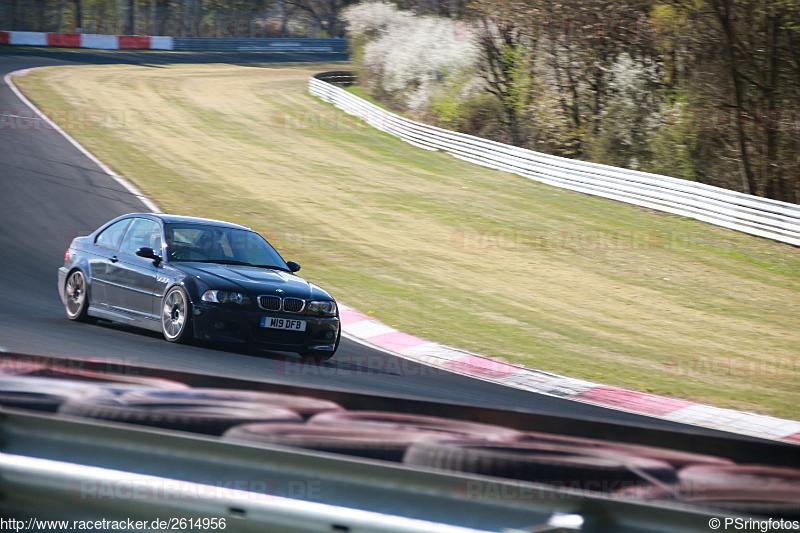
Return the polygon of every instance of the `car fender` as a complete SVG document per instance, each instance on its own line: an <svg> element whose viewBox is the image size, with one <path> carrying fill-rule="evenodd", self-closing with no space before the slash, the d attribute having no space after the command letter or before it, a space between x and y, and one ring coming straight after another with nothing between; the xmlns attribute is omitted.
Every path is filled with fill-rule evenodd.
<svg viewBox="0 0 800 533"><path fill-rule="evenodd" d="M169 269L173 271L169 273L165 272L164 277L169 279L161 293L162 298L174 287L178 286L184 289L189 299L189 303L193 306L200 302L200 296L205 290L205 283L176 269Z"/></svg>
<svg viewBox="0 0 800 533"><path fill-rule="evenodd" d="M74 243L69 247L70 255L66 263L58 269L58 290L62 303L66 303L65 296L65 288L66 280L71 273L76 270L80 270L85 277L87 288L87 296L91 305L91 288L92 282L88 259L83 253L74 253L77 251Z"/></svg>

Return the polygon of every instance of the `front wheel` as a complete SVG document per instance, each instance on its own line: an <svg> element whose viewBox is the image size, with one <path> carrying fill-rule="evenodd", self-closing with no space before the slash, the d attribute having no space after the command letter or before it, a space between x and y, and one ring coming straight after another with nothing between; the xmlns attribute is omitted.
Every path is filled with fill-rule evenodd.
<svg viewBox="0 0 800 533"><path fill-rule="evenodd" d="M84 274L79 270L75 270L69 274L64 287L65 299L65 308L67 316L71 320L85 322L91 321L88 315L89 300L88 302L88 286Z"/></svg>
<svg viewBox="0 0 800 533"><path fill-rule="evenodd" d="M180 287L173 287L164 296L162 304L161 316L162 334L168 342L185 343L192 339L191 324L191 306L186 292Z"/></svg>

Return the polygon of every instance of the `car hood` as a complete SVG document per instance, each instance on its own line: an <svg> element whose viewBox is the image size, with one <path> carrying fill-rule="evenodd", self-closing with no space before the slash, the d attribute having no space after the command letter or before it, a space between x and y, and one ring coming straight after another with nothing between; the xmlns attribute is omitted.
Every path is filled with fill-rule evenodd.
<svg viewBox="0 0 800 533"><path fill-rule="evenodd" d="M328 293L319 287L292 273L276 269L244 266L207 263L200 264L194 263L181 263L173 265L189 275L198 277L212 288L227 289L235 288L251 294L275 294L278 288L283 291L280 295L305 299L332 299Z"/></svg>

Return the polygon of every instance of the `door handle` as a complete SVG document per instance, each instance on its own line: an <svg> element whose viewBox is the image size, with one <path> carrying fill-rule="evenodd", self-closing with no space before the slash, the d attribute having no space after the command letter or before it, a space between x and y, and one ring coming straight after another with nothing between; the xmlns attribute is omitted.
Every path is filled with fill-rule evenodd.
<svg viewBox="0 0 800 533"><path fill-rule="evenodd" d="M115 254L115 256L112 256L110 259L111 262L114 263L118 262L118 258Z"/></svg>

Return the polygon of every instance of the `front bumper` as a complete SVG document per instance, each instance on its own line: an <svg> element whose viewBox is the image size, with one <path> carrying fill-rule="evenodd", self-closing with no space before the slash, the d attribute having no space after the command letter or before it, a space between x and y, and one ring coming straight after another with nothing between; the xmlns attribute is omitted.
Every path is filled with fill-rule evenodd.
<svg viewBox="0 0 800 533"><path fill-rule="evenodd" d="M288 313L281 313L250 309L243 310L233 306L217 306L195 305L193 309L193 319L195 338L219 342L252 344L267 349L305 353L331 353L335 351L340 327L339 317L322 318ZM261 322L264 317L306 321L306 331L291 331L262 327Z"/></svg>

